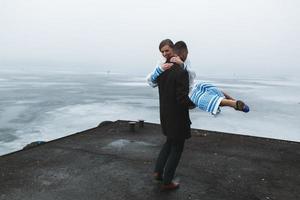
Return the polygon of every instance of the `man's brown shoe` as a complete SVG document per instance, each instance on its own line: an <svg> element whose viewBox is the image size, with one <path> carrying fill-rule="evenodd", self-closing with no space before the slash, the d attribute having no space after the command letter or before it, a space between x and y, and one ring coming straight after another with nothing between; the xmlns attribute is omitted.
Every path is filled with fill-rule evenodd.
<svg viewBox="0 0 300 200"><path fill-rule="evenodd" d="M163 179L161 174L157 172L156 171L153 175L154 179L157 181L162 181Z"/></svg>
<svg viewBox="0 0 300 200"><path fill-rule="evenodd" d="M168 191L178 189L180 184L177 182L172 182L169 184L163 184L161 187L162 190L164 191Z"/></svg>

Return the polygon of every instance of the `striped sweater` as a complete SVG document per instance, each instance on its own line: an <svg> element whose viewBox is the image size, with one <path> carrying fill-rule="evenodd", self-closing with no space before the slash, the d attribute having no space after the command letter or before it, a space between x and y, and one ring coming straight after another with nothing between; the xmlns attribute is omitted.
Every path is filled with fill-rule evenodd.
<svg viewBox="0 0 300 200"><path fill-rule="evenodd" d="M162 74L164 71L162 67L161 66L166 62L162 61L160 61L157 63L157 67L154 70L154 71L149 74L148 74L147 78L146 78L149 85L154 88L155 87L157 87L157 79L161 73ZM186 69L188 71L189 77L189 87L190 91L192 90L194 83L194 81L196 77L196 73L192 70L191 69L191 65L189 59L186 59L186 60L183 65L184 69Z"/></svg>
<svg viewBox="0 0 300 200"><path fill-rule="evenodd" d="M208 112L214 115L217 115L220 111L219 107L221 102L225 97L223 93L215 86L209 83L201 82L194 83L194 80L196 76L195 72L191 70L191 66L189 60L185 61L183 67L188 71L189 77L189 97L194 104L200 109L204 111ZM154 71L147 76L147 80L148 84L152 87L157 87L157 79L164 71L161 67L163 63L159 63L161 64L158 64Z"/></svg>

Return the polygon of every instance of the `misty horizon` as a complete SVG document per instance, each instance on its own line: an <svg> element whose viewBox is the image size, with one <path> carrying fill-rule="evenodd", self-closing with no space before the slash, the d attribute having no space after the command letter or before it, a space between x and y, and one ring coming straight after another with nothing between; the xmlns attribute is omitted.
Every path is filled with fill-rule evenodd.
<svg viewBox="0 0 300 200"><path fill-rule="evenodd" d="M184 3L172 0L144 2L137 0L119 1L115 0L109 1L82 0L40 1L2 0L0 4L0 23L1 27L0 36L0 70L14 70L61 71L65 70L90 73L107 71L119 73L146 74L152 71L161 55L158 49L159 42L164 39L169 38L175 42L183 39L188 45L192 67L198 75L229 75L233 76L246 75L287 76L299 74L300 54L299 48L300 44L300 17L297 9L300 5L299 1L293 0L281 1L277 0L257 1L239 1L235 0L225 1L191 1Z"/></svg>

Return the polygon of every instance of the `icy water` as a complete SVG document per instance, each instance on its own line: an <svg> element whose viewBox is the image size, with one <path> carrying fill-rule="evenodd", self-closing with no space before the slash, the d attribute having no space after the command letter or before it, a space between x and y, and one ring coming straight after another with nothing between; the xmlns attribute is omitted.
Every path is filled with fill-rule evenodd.
<svg viewBox="0 0 300 200"><path fill-rule="evenodd" d="M0 71L0 155L19 150L29 143L37 140L48 141L91 128L97 126L101 121L110 120L133 120L144 119L145 121L159 123L158 91L146 85L145 77L136 77L128 75L106 73L90 74L80 74L64 72L50 73L27 73L8 71ZM235 111L229 108L224 108L217 118L208 113L195 109L191 111L192 128L197 128L241 134L296 141L300 141L300 122L299 118L300 108L300 83L299 79L283 78L259 78L255 77L245 78L226 78L198 77L199 80L211 82L238 99L244 99L250 106L251 111L247 114Z"/></svg>

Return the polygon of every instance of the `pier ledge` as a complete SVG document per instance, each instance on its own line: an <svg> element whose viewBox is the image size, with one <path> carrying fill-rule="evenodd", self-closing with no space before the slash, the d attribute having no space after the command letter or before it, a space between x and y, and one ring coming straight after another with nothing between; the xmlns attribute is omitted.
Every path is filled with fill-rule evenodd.
<svg viewBox="0 0 300 200"><path fill-rule="evenodd" d="M101 199L108 200L134 199L163 200L173 199L230 200L300 200L300 143L294 142L233 134L196 129L192 129L192 138L187 140L182 158L177 170L176 178L180 180L181 185L179 190L168 192L160 192L160 183L153 181L152 176L155 160L165 139L161 132L161 125L137 121L133 129L128 121L119 120L114 122L105 121L94 128L29 148L5 155L0 157L0 200L72 200L76 199L85 200L97 200Z"/></svg>

